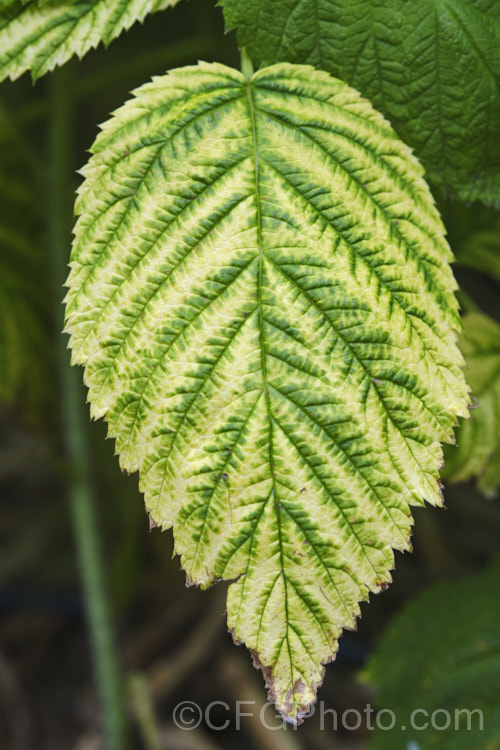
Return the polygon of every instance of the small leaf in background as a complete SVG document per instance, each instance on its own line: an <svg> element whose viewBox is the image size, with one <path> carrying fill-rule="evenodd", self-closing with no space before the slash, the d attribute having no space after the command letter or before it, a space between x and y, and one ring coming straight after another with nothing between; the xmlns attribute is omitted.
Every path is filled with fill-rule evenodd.
<svg viewBox="0 0 500 750"><path fill-rule="evenodd" d="M395 712L395 727L393 731L375 731L370 750L401 750L414 742L422 750L494 750L500 746L500 633L498 625L500 617L500 601L497 594L500 575L500 560L496 561L483 571L463 580L441 582L427 589L394 618L370 660L366 672L366 677L379 691L377 705ZM450 728L437 730L432 725L444 727L448 719L444 711L449 711ZM427 728L418 731L412 727L426 724ZM467 710L475 712L468 719ZM412 720L411 713L420 710ZM483 713L483 729L479 711ZM432 713L439 712L432 722Z"/></svg>
<svg viewBox="0 0 500 750"><path fill-rule="evenodd" d="M0 5L0 80L8 77L15 79L29 69L34 80L69 60L73 55L82 56L101 42L106 45L137 21L143 21L146 15L175 5L179 0L127 0L118 3L107 0L50 0L24 3L18 0Z"/></svg>
<svg viewBox="0 0 500 750"><path fill-rule="evenodd" d="M77 202L78 220L68 283L67 324L75 363L84 364L93 417L106 417L124 469L138 472L152 520L163 528L174 527L175 547L190 580L205 587L220 579L228 580L228 622L236 640L246 642L264 673L279 710L295 721L308 708L323 677L323 664L334 657L342 627L353 627L360 602L390 582L395 550L409 549L412 504L442 504L437 472L443 460L440 442L451 440L457 415L467 416L468 394L455 337L459 322L448 244L419 163L372 106L348 85L310 67L281 64L257 72L249 82L237 71L215 63L174 71L140 88L104 127L93 147Z"/></svg>
<svg viewBox="0 0 500 750"><path fill-rule="evenodd" d="M466 376L472 392L478 403L478 408L471 412L470 419L461 421L460 427L456 434L458 448L449 448L445 450L446 469L444 475L449 481L463 481L477 477L479 489L488 497L494 497L500 484L500 326L489 317L480 313L469 313L463 318L464 330L460 340L460 346L466 360Z"/></svg>
<svg viewBox="0 0 500 750"><path fill-rule="evenodd" d="M282 61L313 64L348 82L371 100L390 121L399 136L415 150L431 180L448 192L469 201L479 199L490 204L500 205L500 4L495 0L361 0L355 3L350 0L221 0L228 29L237 28L239 43L247 48L255 64L267 64Z"/></svg>

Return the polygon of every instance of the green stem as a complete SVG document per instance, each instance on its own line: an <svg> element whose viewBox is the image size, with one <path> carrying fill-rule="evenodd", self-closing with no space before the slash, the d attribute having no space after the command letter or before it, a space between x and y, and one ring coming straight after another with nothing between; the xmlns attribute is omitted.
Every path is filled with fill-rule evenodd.
<svg viewBox="0 0 500 750"><path fill-rule="evenodd" d="M254 71L253 64L244 47L240 48L241 63L240 65L242 74L249 80L252 78Z"/></svg>
<svg viewBox="0 0 500 750"><path fill-rule="evenodd" d="M134 709L138 727L145 750L162 750L162 745L159 734L155 715L154 706L149 685L146 678L140 674L134 674L129 681L129 689L131 696L131 702Z"/></svg>
<svg viewBox="0 0 500 750"><path fill-rule="evenodd" d="M105 590L104 569L98 538L90 456L87 435L88 414L83 399L80 373L70 367L65 338L58 335L57 363L59 378L62 429L65 449L72 471L68 492L69 503L76 542L78 561L85 602L99 696L101 702L107 750L123 750L126 746L126 723L125 700L115 652L109 601ZM54 314L57 331L61 331L63 320L62 296L69 254L72 192L71 167L73 115L71 64L53 73L50 80L50 111L48 131L48 234L51 271L53 283Z"/></svg>

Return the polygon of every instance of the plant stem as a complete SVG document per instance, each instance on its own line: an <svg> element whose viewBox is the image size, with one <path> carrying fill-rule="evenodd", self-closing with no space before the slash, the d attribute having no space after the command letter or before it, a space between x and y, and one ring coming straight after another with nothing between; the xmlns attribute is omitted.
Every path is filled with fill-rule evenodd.
<svg viewBox="0 0 500 750"><path fill-rule="evenodd" d="M243 46L240 50L241 59L241 63L240 65L242 74L249 80L251 79L254 72L253 64L247 53L245 48Z"/></svg>
<svg viewBox="0 0 500 750"><path fill-rule="evenodd" d="M126 746L126 718L123 688L115 652L109 601L105 588L103 563L99 546L94 499L91 464L87 435L87 416L83 398L79 372L71 368L64 338L58 334L57 363L59 378L62 430L66 454L72 470L68 490L68 497L76 543L79 568L84 596L98 690L101 704L106 748L110 750L123 750ZM69 254L72 192L71 169L73 114L71 64L51 74L50 83L50 108L48 132L48 241L53 288L54 316L58 333L62 328L63 317L62 298Z"/></svg>
<svg viewBox="0 0 500 750"><path fill-rule="evenodd" d="M135 713L138 727L145 750L162 750L162 746L159 734L152 697L147 679L141 674L134 674L129 681L129 689L131 696L131 700Z"/></svg>

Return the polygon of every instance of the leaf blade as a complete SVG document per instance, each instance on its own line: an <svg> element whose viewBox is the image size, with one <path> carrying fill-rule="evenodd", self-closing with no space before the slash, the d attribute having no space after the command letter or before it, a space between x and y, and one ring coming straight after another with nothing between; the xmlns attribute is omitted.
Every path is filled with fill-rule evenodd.
<svg viewBox="0 0 500 750"><path fill-rule="evenodd" d="M392 730L381 731L381 726L374 731L373 749L395 750L405 744L417 743L423 747L439 746L445 750L457 750L469 747L485 750L499 743L500 729L498 678L500 671L497 600L492 595L498 583L499 563L498 557L477 573L455 581L443 581L433 584L409 602L390 624L367 664L366 676L379 691L381 705L395 713L395 722ZM442 713L449 712L450 723L419 720L425 716Z"/></svg>
<svg viewBox="0 0 500 750"><path fill-rule="evenodd" d="M476 477L479 489L489 498L496 496L500 481L500 325L483 313L469 313L464 318L464 329L460 345L466 361L468 378L472 391L478 402L478 408L472 412L469 419L461 423L457 433L457 447L450 448L445 451L446 467L444 477L455 483Z"/></svg>
<svg viewBox="0 0 500 750"><path fill-rule="evenodd" d="M333 658L342 626L352 627L362 601L389 582L394 549L408 549L412 503L442 503L436 476L442 454L437 441L450 439L457 414L466 414L467 393L455 340L459 322L446 241L418 163L369 104L345 84L309 67L282 64L257 72L250 83L239 73L218 64L179 69L146 85L104 127L94 146L77 203L78 214L67 302L67 321L74 361L85 365L93 416L106 416L125 470L138 470L149 513L162 528L174 526L175 546L190 581L206 586L219 579L229 580L228 625L257 656L281 712L297 720L313 699L326 662Z"/></svg>
<svg viewBox="0 0 500 750"><path fill-rule="evenodd" d="M0 81L8 77L14 80L29 69L34 80L67 61L74 55L81 57L102 42L106 45L137 21L143 21L146 15L175 5L178 0L123 0L119 3L110 3L105 0L47 0L42 3L32 2L25 4L17 0L0 9Z"/></svg>
<svg viewBox="0 0 500 750"><path fill-rule="evenodd" d="M390 0L367 0L354 4L346 0L252 0L221 0L228 29L237 29L240 46L246 46L256 65L284 61L313 64L346 81L366 96L389 119L400 138L413 147L433 182L446 191L467 201L480 200L498 206L500 199L500 153L497 134L500 124L500 61L498 55L498 40L500 36L500 14L497 4L488 0L464 0L452 3L447 0L423 0L401 3Z"/></svg>

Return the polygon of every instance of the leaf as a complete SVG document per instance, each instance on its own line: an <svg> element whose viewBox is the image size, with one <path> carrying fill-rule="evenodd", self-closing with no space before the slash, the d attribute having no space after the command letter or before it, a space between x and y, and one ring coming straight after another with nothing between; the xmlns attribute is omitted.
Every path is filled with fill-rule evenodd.
<svg viewBox="0 0 500 750"><path fill-rule="evenodd" d="M455 254L457 262L466 267L474 269L485 273L500 282L500 217L497 216L495 221L489 226L485 226L472 233L470 236L465 238L462 243L459 243Z"/></svg>
<svg viewBox="0 0 500 750"><path fill-rule="evenodd" d="M75 54L80 58L101 42L107 45L124 30L129 28L136 21L143 21L146 15L175 5L179 0L121 0L113 2L106 0L45 0L26 4L20 1L0 5L0 80L9 77L14 80L29 69L34 80L67 61Z"/></svg>
<svg viewBox="0 0 500 750"><path fill-rule="evenodd" d="M433 182L455 196L500 205L500 4L494 0L360 0L354 4L351 0L221 0L228 29L237 28L239 43L246 47L256 65L284 61L313 64L343 79L370 99L391 122L399 137L413 147Z"/></svg>
<svg viewBox="0 0 500 750"><path fill-rule="evenodd" d="M478 476L478 487L487 497L494 497L500 484L500 326L489 317L480 313L470 313L464 317L464 330L460 345L466 361L468 381L472 391L478 402L478 409L473 411L470 419L461 423L457 436L458 448L451 448L445 451L446 468L445 477L451 481L464 481Z"/></svg>
<svg viewBox="0 0 500 750"><path fill-rule="evenodd" d="M500 214L498 210L478 203L468 204L458 201L448 202L440 201L437 205L446 228L447 238L455 257L455 262L465 268L470 268L488 275L496 281L500 281Z"/></svg>
<svg viewBox="0 0 500 750"><path fill-rule="evenodd" d="M500 634L498 626L500 615L499 599L496 595L500 573L500 561L496 560L483 571L463 580L441 582L427 589L395 617L370 660L366 676L379 691L378 699L379 705L395 712L395 727L393 731L375 731L371 750L396 750L417 746L422 750L437 748L441 750L492 750L500 745ZM447 716L445 712L449 712L450 725L446 731ZM385 716L383 725L390 722Z"/></svg>
<svg viewBox="0 0 500 750"><path fill-rule="evenodd" d="M354 627L359 602L387 585L395 549L409 549L410 504L442 503L436 474L443 458L438 441L450 440L456 414L466 415L468 398L454 332L459 323L448 247L420 166L378 113L350 87L309 66L278 65L259 71L249 83L239 72L218 64L178 69L140 88L106 125L94 145L76 207L78 214L67 300L67 323L75 363L84 364L93 417L106 417L124 469L138 472L152 520L163 528L174 527L175 547L190 582L206 586L228 579L228 622L236 640L246 642L261 667L280 712L296 720L312 701L323 674L322 663L333 659L342 627Z"/></svg>
<svg viewBox="0 0 500 750"><path fill-rule="evenodd" d="M40 399L47 367L47 314L44 304L44 272L43 259L38 247L39 219L37 209L36 196L31 188L33 181L19 134L4 108L0 105L0 152L2 156L2 168L0 172L0 404L19 402L26 412L34 402Z"/></svg>

